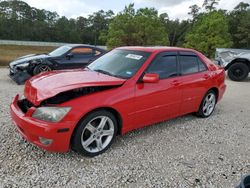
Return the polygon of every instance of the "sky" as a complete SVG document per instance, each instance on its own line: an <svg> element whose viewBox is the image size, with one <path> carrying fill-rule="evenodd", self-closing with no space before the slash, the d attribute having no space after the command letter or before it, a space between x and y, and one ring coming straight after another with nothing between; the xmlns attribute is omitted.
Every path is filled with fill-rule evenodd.
<svg viewBox="0 0 250 188"><path fill-rule="evenodd" d="M41 9L44 9L52 11L56 11L60 16L65 16L69 18L75 18L79 16L83 16L86 17L94 12L102 9L106 11L110 9L117 13L123 10L125 6L130 3L134 3L136 9L146 7L153 7L157 9L159 13L168 13L170 19L179 19L181 20L189 18L188 11L189 13L189 6L196 4L202 6L204 0L22 0L26 2L31 6ZM250 4L250 0L220 0L218 7L224 9L228 10L232 10L238 3L242 1Z"/></svg>

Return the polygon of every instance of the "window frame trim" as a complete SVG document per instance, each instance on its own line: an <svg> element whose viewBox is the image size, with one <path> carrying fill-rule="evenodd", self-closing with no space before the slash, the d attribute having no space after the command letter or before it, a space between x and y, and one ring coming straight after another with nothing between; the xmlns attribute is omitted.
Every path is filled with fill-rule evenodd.
<svg viewBox="0 0 250 188"><path fill-rule="evenodd" d="M177 64L177 75L172 77L164 78L161 79L161 78L158 80L164 80L168 79L181 77L190 75L197 74L208 71L209 69L207 65L199 56L196 52L193 52L182 50L178 50L174 51L162 51L155 55L155 56L148 65L143 72L139 78L136 83L142 83L143 76L147 73L146 72L152 64L156 59L159 56L164 53L176 53L175 56L176 56ZM199 71L197 72L192 73L183 75L182 73L181 75L181 66L180 59L181 53L191 53L190 54L190 55L182 55L185 56L194 56L197 57L196 62L197 62ZM207 69L203 71L200 71L200 67L198 62L198 58L205 67ZM191 55L192 52L192 54L194 55Z"/></svg>

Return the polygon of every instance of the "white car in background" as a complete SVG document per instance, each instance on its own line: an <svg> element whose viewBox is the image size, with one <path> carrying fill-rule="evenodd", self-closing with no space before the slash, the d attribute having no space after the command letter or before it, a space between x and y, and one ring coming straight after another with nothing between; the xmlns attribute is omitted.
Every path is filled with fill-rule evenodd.
<svg viewBox="0 0 250 188"><path fill-rule="evenodd" d="M228 70L228 75L231 80L236 81L242 81L246 79L248 77L250 69L250 50L240 49L221 48L217 48L216 50L215 57L215 61L217 61L220 66L224 67L225 70Z"/></svg>

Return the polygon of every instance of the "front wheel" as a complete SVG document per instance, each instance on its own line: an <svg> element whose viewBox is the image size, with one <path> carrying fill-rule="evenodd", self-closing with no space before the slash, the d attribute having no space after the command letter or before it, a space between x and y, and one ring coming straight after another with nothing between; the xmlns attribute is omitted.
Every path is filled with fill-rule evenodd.
<svg viewBox="0 0 250 188"><path fill-rule="evenodd" d="M48 65L44 64L40 64L36 66L33 71L33 75L36 75L42 72L47 72L52 70L52 68Z"/></svg>
<svg viewBox="0 0 250 188"><path fill-rule="evenodd" d="M246 64L242 63L235 63L229 67L228 71L228 75L231 80L236 81L242 81L247 78L247 77L249 73L249 68Z"/></svg>
<svg viewBox="0 0 250 188"><path fill-rule="evenodd" d="M207 92L202 101L200 105L199 110L197 113L197 115L203 118L206 118L210 116L213 112L215 108L216 104L217 96L216 98L216 93L212 90L211 90Z"/></svg>
<svg viewBox="0 0 250 188"><path fill-rule="evenodd" d="M111 145L112 144L117 132L117 122L115 116L111 113L107 111L103 110L101 110L92 113L86 116L79 124L74 133L72 140L72 149L87 156L92 157L96 156L106 151Z"/></svg>

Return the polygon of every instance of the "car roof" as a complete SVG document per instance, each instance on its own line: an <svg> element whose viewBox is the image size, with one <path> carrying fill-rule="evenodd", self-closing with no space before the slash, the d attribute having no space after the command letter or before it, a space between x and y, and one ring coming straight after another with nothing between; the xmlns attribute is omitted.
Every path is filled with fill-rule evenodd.
<svg viewBox="0 0 250 188"><path fill-rule="evenodd" d="M68 46L73 48L76 47L88 47L97 49L101 51L107 51L103 48L101 48L97 46L84 44L67 44L63 46Z"/></svg>
<svg viewBox="0 0 250 188"><path fill-rule="evenodd" d="M197 52L196 50L187 48L174 47L164 46L152 46L148 47L138 46L126 46L124 47L120 47L116 49L119 49L130 50L150 52L154 52L169 51L182 51Z"/></svg>

